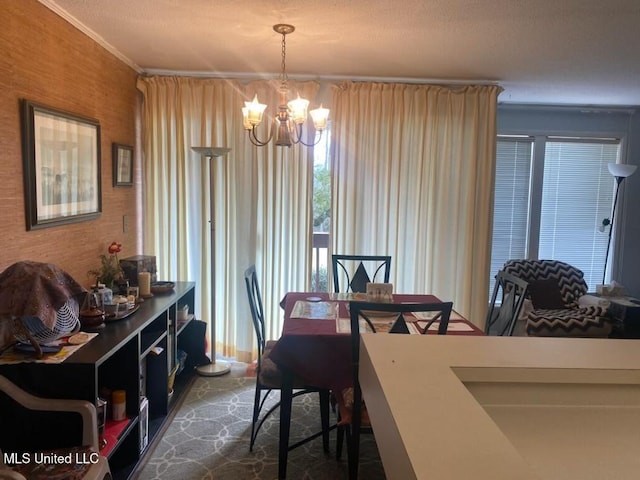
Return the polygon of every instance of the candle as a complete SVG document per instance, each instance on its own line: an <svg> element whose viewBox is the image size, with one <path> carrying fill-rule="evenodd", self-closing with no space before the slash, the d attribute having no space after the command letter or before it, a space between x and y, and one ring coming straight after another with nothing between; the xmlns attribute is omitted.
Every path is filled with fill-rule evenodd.
<svg viewBox="0 0 640 480"><path fill-rule="evenodd" d="M112 417L114 421L123 421L126 417L126 394L125 390L115 390L112 394Z"/></svg>
<svg viewBox="0 0 640 480"><path fill-rule="evenodd" d="M139 292L140 296L150 296L151 292L150 287L150 273L145 271L138 273L138 280Z"/></svg>

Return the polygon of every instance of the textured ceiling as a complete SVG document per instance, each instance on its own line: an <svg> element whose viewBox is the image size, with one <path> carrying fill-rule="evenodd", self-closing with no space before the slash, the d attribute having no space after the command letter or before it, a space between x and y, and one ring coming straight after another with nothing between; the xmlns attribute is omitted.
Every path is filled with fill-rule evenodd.
<svg viewBox="0 0 640 480"><path fill-rule="evenodd" d="M640 0L324 0L39 0L141 72L186 75L205 75L254 77L276 75L280 68L280 36L271 29L274 23L294 24L297 30L287 38L287 71L291 77L327 79L345 78L444 83L496 83L505 88L499 98L500 102L597 105L640 105Z"/></svg>

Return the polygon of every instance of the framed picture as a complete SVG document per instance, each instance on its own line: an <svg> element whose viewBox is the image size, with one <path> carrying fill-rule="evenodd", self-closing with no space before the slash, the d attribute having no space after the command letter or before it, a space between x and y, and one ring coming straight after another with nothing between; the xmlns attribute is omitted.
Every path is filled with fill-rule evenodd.
<svg viewBox="0 0 640 480"><path fill-rule="evenodd" d="M133 186L133 147L119 144L113 143L112 149L113 161L113 186Z"/></svg>
<svg viewBox="0 0 640 480"><path fill-rule="evenodd" d="M101 214L101 171L100 126L97 120L80 116L34 103L27 100L22 100L23 169L24 175L26 219L27 230L42 228L98 218Z"/></svg>

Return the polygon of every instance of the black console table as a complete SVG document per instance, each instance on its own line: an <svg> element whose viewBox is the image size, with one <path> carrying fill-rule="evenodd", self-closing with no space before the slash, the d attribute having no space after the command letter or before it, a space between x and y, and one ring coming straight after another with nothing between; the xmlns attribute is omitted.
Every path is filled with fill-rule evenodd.
<svg viewBox="0 0 640 480"><path fill-rule="evenodd" d="M188 304L192 312L195 301L195 282L177 282L173 291L146 299L135 313L125 319L109 322L99 331L99 335L59 364L27 363L0 365L0 373L27 391L43 397L87 400L95 404L99 395L107 390L125 390L127 419L117 422L108 419L104 434L107 444L100 452L108 458L114 478L130 478L148 447L160 431L176 401L184 391L194 373L186 370L175 379L173 389L169 391L169 377L176 367L179 336L193 318L192 313L183 321L177 321L179 309ZM27 447L40 448L36 439L49 434L35 434L24 425L29 419L3 411L0 445L4 451L14 451L18 448L25 448L25 442L31 442ZM49 431L58 446L64 446L65 438L74 434L71 424L57 422Z"/></svg>

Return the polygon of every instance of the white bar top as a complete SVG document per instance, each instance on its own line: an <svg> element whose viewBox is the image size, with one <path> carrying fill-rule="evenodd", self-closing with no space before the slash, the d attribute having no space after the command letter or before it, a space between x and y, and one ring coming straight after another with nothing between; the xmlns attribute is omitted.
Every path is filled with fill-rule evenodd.
<svg viewBox="0 0 640 480"><path fill-rule="evenodd" d="M396 335L371 334L362 336L360 381L380 453L388 479L487 480L545 479L550 480L621 478L636 478L640 463L635 454L640 441L640 344L633 340L554 338Z"/></svg>

